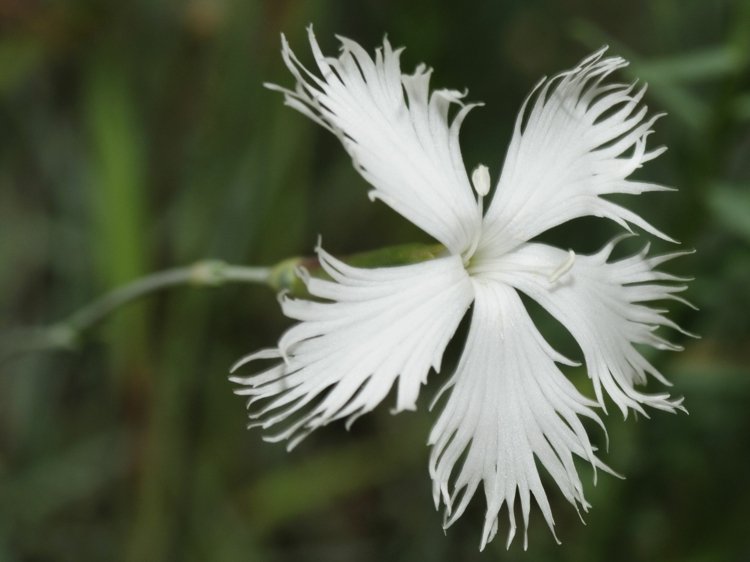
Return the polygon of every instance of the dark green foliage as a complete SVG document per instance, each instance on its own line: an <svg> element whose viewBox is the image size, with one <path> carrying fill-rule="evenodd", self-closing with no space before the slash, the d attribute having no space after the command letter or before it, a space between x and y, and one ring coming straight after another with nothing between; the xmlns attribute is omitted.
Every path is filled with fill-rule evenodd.
<svg viewBox="0 0 750 562"><path fill-rule="evenodd" d="M746 0L518 1L433 3L424 1L140 0L127 2L22 0L0 3L0 329L55 322L115 285L148 272L208 258L257 265L312 253L319 233L328 251L341 256L401 243L432 243L414 227L365 195L366 187L333 137L289 109L262 82L292 83L279 57L279 32L284 31L303 60L309 60L303 27L311 21L325 50L336 49L333 33L344 33L372 49L386 32L393 43L406 46L404 69L423 61L435 67L434 85L470 89L469 99L488 103L470 115L461 135L468 168L484 161L496 179L520 102L538 79L572 65L603 42L633 62L624 79L639 77L650 84L647 104L670 115L659 122L653 141L671 149L639 175L680 189L679 193L644 195L632 203L647 219L698 252L671 264L671 271L696 277L687 296L702 310L675 307L675 319L704 339L680 341L687 351L651 357L685 398L691 416L654 414L651 421L607 417L612 449L603 458L628 479L600 475L595 488L583 467L587 496L593 507L584 525L552 485L549 493L563 546L557 547L534 507L527 554L518 540L506 554L503 529L484 555L477 552L484 508L481 496L444 538L430 495L426 440L432 416L426 409L461 345L453 344L442 375L433 375L416 412L390 417L387 402L346 433L341 423L318 431L291 454L262 440L258 430L246 432L243 400L232 395L226 369L244 353L273 344L286 325L270 290L246 285L177 289L152 297L114 316L81 351L36 354L0 364L0 560L69 561L401 560L738 561L750 558L748 527L750 444L750 4ZM562 246L593 252L616 231L612 225L588 218L546 236Z"/></svg>

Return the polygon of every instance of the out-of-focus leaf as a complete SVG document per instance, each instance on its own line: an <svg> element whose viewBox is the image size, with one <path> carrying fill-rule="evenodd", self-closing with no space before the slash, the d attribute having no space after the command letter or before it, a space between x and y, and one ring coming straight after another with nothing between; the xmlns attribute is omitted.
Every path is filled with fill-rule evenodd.
<svg viewBox="0 0 750 562"><path fill-rule="evenodd" d="M262 534L297 516L321 509L344 497L393 478L406 466L422 460L426 455L426 449L417 444L423 443L427 429L419 423L408 423L409 420L402 420L403 431L399 434L398 442L384 442L383 438L357 443L350 443L340 449L319 453L303 462L290 462L284 467L264 475L240 494L243 501L250 509L253 532Z"/></svg>
<svg viewBox="0 0 750 562"><path fill-rule="evenodd" d="M709 117L709 106L675 78L682 74L683 78L690 74L687 69L690 60L680 61L678 57L657 61L655 66L650 62L644 61L641 57L590 22L583 20L575 20L571 27L571 34L590 48L600 48L603 44L610 45L613 52L628 59L632 64L623 71L633 78L648 83L650 95L657 99L664 109L682 121L692 132L697 133L704 130ZM705 60L698 56L699 62L706 68L712 57L717 57L716 53L709 52L702 55ZM730 61L735 60L725 53L724 57ZM732 63L725 60L722 64L727 65ZM665 66L668 71L665 75L663 71ZM670 64L672 76L670 77Z"/></svg>
<svg viewBox="0 0 750 562"><path fill-rule="evenodd" d="M66 451L52 453L48 460L36 463L26 471L16 475L10 475L0 480L0 511L4 513L3 519L13 521L19 524L41 524L43 519L51 516L76 502L89 499L100 490L124 475L128 465L125 453L126 435L121 431L107 430L75 445Z"/></svg>
<svg viewBox="0 0 750 562"><path fill-rule="evenodd" d="M10 36L0 40L0 95L7 93L15 87L36 69L43 60L44 50L40 41L33 37L17 36Z"/></svg>
<svg viewBox="0 0 750 562"><path fill-rule="evenodd" d="M738 70L742 62L742 58L738 55L736 51L728 46L719 46L668 57L652 59L639 63L640 71L655 79L662 81L681 82L696 82L720 78Z"/></svg>
<svg viewBox="0 0 750 562"><path fill-rule="evenodd" d="M744 121L750 120L750 94L744 94L737 98L734 105L734 113L735 117L739 120Z"/></svg>
<svg viewBox="0 0 750 562"><path fill-rule="evenodd" d="M750 185L740 186L719 185L713 188L707 197L710 207L716 218L718 223L728 230L744 239L746 242L750 243Z"/></svg>

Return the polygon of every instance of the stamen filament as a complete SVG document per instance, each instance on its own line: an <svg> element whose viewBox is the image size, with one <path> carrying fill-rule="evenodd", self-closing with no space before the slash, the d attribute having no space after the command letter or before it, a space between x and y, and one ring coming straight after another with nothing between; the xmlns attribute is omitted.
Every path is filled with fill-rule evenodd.
<svg viewBox="0 0 750 562"><path fill-rule="evenodd" d="M573 265L574 265L576 256L574 251L570 248L568 251L568 256L565 261L558 266L549 276L550 283L555 283L563 276L572 269Z"/></svg>

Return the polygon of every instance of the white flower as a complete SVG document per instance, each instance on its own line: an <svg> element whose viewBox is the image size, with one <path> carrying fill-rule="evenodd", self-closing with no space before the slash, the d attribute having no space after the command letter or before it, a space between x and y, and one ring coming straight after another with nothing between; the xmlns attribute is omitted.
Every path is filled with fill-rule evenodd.
<svg viewBox="0 0 750 562"><path fill-rule="evenodd" d="M257 360L278 359L273 367L248 377L234 377L238 394L247 395L253 426L282 427L266 440L287 440L290 449L314 429L345 417L349 422L376 407L396 384L396 412L415 408L419 391L431 368L439 372L444 349L472 303L469 333L458 367L441 392L451 393L429 438L432 449L429 467L436 505L445 503L446 528L460 516L481 484L488 504L480 548L497 534L499 510L507 503L509 545L516 531L514 504L519 499L526 532L532 495L551 529L554 521L537 465L543 466L570 504L588 509L574 461L577 456L608 472L589 440L581 417L603 426L594 408L604 407L606 395L627 415L629 408L646 415L645 406L673 412L682 402L666 393L647 394L635 389L650 376L669 385L635 345L679 350L655 332L661 326L680 330L661 310L648 306L651 301L679 298L683 280L655 269L676 254L649 258L647 249L627 259L609 260L615 240L593 255L579 255L529 240L569 220L589 215L611 219L629 231L632 224L663 239L670 239L631 211L600 196L617 193L636 194L668 188L626 179L642 164L658 156L664 149L647 150L646 141L655 120L640 103L646 88L607 82L611 74L627 64L622 58L605 58L602 49L571 70L539 83L522 107L491 204L483 213L483 199L491 188L487 167L479 166L469 180L459 148L459 127L472 106L461 103L464 94L451 90L429 91L430 70L420 65L412 76L400 73L399 54L386 40L373 59L358 44L344 38L338 59L323 56L310 28L309 38L318 71L305 69L282 36L282 57L297 82L294 91L270 85L283 93L287 104L337 135L357 169L371 185L370 199L379 199L445 245L445 256L414 265L369 269L351 267L317 247L318 258L330 281L302 275L313 301L281 297L283 313L299 322L282 336L277 349L263 350L242 359L233 369ZM571 332L582 350L596 400L584 397L559 369L558 364L576 365L550 348L527 313L518 292L529 295ZM453 105L459 106L454 118L448 116Z"/></svg>

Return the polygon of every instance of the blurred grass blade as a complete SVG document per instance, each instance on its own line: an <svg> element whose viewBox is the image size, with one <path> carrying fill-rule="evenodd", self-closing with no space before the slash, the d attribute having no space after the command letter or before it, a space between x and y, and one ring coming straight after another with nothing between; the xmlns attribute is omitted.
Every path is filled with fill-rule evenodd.
<svg viewBox="0 0 750 562"><path fill-rule="evenodd" d="M104 287L116 286L141 275L147 270L147 243L144 229L148 224L145 201L145 167L143 123L136 111L133 90L125 72L126 64L112 62L118 59L110 53L109 57L97 54L91 59L85 101L87 123L90 136L92 159L89 198L92 223L91 249L93 253L97 276ZM146 337L144 308L140 304L125 312L113 323L111 337L116 372L139 362L145 353Z"/></svg>

